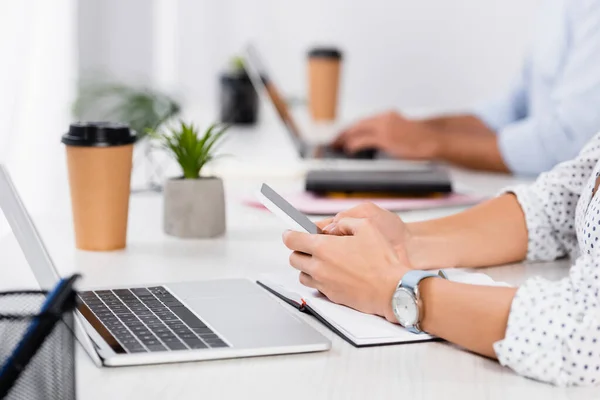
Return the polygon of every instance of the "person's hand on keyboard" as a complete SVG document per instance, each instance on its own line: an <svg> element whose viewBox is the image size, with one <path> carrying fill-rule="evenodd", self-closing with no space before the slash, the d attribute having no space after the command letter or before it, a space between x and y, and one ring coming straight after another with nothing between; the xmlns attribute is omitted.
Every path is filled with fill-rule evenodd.
<svg viewBox="0 0 600 400"><path fill-rule="evenodd" d="M439 133L420 121L413 121L405 118L396 112L388 112L362 120L342 132L334 142L332 146L344 149L347 153L357 153L369 149L377 149L399 158L410 159L428 160L436 158L439 145Z"/></svg>

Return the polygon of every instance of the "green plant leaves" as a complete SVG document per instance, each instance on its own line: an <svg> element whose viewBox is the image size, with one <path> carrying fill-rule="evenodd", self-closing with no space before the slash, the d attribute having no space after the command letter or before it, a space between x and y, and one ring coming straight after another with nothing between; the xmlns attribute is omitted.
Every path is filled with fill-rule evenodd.
<svg viewBox="0 0 600 400"><path fill-rule="evenodd" d="M215 158L215 152L219 143L221 142L229 126L221 124L212 124L201 137L198 130L192 123L188 124L180 120L179 126L175 128L170 128L165 132L160 132L153 130L147 130L151 137L159 142L162 147L166 149L171 153L182 169L184 178L187 179L195 179L199 178L203 167Z"/></svg>
<svg viewBox="0 0 600 400"><path fill-rule="evenodd" d="M180 113L180 105L165 94L146 88L138 88L118 83L98 82L83 85L76 101L73 106L73 113L78 119L99 120L106 120L116 122L127 123L140 137L144 135L150 130L155 130L168 120Z"/></svg>

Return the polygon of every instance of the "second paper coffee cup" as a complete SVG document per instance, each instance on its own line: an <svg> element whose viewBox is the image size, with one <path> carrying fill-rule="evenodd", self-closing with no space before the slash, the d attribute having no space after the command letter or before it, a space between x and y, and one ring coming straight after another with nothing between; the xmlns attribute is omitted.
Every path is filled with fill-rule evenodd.
<svg viewBox="0 0 600 400"><path fill-rule="evenodd" d="M76 247L83 250L98 251L105 251L123 249L126 243L133 147L136 137L127 125L108 123L75 123L70 126L69 131L62 137L62 141L66 146L67 160L76 243Z"/></svg>
<svg viewBox="0 0 600 400"><path fill-rule="evenodd" d="M315 48L309 51L308 56L309 106L312 118L316 121L330 121L336 118L339 85L341 66L342 54L338 49L332 48Z"/></svg>

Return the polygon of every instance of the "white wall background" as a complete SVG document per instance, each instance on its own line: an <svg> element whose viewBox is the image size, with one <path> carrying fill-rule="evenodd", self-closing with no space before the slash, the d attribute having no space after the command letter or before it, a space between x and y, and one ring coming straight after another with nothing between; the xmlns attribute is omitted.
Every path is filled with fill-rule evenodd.
<svg viewBox="0 0 600 400"><path fill-rule="evenodd" d="M7 165L30 212L35 214L41 208L40 203L69 189L61 179L64 162L60 137L67 130L70 119L70 107L75 95L77 78L76 41L76 0L22 0L16 1L0 0L0 162ZM0 234L6 227L0 211Z"/></svg>
<svg viewBox="0 0 600 400"><path fill-rule="evenodd" d="M507 84L520 65L528 42L531 18L541 0L372 0L368 1L322 0L285 1L275 0L155 0L151 3L143 0L80 0L80 70L84 72L100 68L109 69L115 77L157 82L182 95L188 105L212 109L217 95L217 76L228 60L247 40L254 40L267 58L268 63L286 94L301 95L305 94L305 52L312 44L334 44L344 49L346 55L343 80L343 105L350 110L370 110L389 107L439 109L461 109L496 93Z"/></svg>

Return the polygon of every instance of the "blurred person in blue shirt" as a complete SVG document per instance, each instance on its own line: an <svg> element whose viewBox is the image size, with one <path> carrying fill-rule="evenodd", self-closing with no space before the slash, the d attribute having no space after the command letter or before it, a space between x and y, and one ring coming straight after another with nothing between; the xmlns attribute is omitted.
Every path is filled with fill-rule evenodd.
<svg viewBox="0 0 600 400"><path fill-rule="evenodd" d="M536 22L533 41L521 72L511 88L499 98L475 109L470 114L446 116L417 120L408 119L396 112L388 112L363 120L343 131L334 144L350 152L375 148L400 158L439 160L475 169L510 172L525 175L534 175L548 170L560 162L574 158L589 139L600 130L600 0L544 0Z"/></svg>

